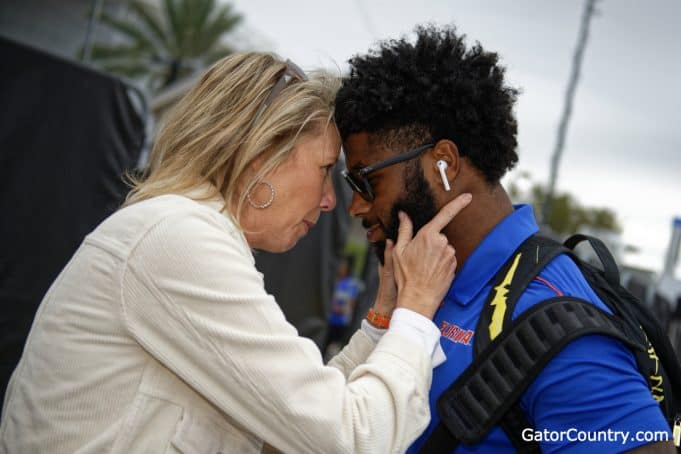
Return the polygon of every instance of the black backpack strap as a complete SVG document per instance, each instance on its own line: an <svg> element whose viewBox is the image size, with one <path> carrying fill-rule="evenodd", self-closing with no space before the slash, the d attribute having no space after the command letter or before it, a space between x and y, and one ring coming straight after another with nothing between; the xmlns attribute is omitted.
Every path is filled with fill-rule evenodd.
<svg viewBox="0 0 681 454"><path fill-rule="evenodd" d="M516 303L526 288L553 259L563 253L572 252L555 241L535 234L529 238L517 249L512 258L497 275L494 280L493 291L488 297L475 332L484 334L477 336L474 347L476 356L480 354L482 350L488 346L492 339L493 332L490 325L496 306L492 302L499 292L508 292L505 296L507 307L504 314L502 325L496 329L500 330L511 323ZM541 453L539 442L523 440L522 430L531 426L527 420L519 404L515 403L503 416L499 424L506 434L516 450L521 453ZM519 259L518 267L512 279L506 279L512 263Z"/></svg>
<svg viewBox="0 0 681 454"><path fill-rule="evenodd" d="M499 424L509 438L512 444L517 451L522 454L537 453L541 453L541 449L539 443L535 441L530 441L524 440L522 436L523 430L533 427L527 420L518 399L511 407L502 418Z"/></svg>
<svg viewBox="0 0 681 454"><path fill-rule="evenodd" d="M603 242L598 238L582 234L576 234L565 240L564 245L567 249L572 250L582 241L587 241L591 246L597 255L603 267L603 275L608 283L612 286L618 286L620 282L620 278L619 269L614 258Z"/></svg>
<svg viewBox="0 0 681 454"><path fill-rule="evenodd" d="M460 442L441 421L426 440L419 450L419 454L452 454L458 446Z"/></svg>
<svg viewBox="0 0 681 454"><path fill-rule="evenodd" d="M619 320L600 310L588 302L568 297L556 297L538 304L524 312L508 327L501 332L452 385L438 398L437 407L441 421L456 441L466 444L475 444L480 442L494 426L498 425L504 416L519 400L523 393L550 360L569 343L583 335L600 334L611 336L636 349L643 348L622 334ZM442 446L442 439L429 437L420 452L451 452L456 445ZM436 428L433 435L442 434L442 429Z"/></svg>
<svg viewBox="0 0 681 454"><path fill-rule="evenodd" d="M493 280L492 289L485 302L475 331L474 350L474 357L478 356L500 332L502 328L510 323L515 305L531 281L535 279L548 263L560 254L572 252L559 243L538 235L533 235L523 242L497 273Z"/></svg>

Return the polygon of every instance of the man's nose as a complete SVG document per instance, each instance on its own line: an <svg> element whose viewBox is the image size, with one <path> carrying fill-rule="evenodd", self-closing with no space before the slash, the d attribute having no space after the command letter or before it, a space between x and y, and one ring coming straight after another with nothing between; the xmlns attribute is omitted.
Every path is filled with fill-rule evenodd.
<svg viewBox="0 0 681 454"><path fill-rule="evenodd" d="M359 193L352 191L352 197L351 202L348 208L350 215L354 217L360 217L367 213L370 209L372 204L368 201L361 197Z"/></svg>

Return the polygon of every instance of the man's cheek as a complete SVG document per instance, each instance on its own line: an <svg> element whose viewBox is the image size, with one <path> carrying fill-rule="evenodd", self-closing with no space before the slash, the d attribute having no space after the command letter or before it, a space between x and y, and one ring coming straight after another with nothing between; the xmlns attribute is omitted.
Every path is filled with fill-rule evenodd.
<svg viewBox="0 0 681 454"><path fill-rule="evenodd" d="M396 210L392 210L389 218L387 223L383 224L385 225L384 231L386 238L396 241L397 239L399 228L399 219L397 214L399 209Z"/></svg>

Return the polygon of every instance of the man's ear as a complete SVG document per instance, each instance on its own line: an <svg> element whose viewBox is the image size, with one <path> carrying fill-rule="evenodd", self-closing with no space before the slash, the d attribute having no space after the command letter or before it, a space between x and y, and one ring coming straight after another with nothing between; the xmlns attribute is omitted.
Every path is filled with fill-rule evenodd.
<svg viewBox="0 0 681 454"><path fill-rule="evenodd" d="M442 188L443 191L446 190L443 175L445 176L450 187L452 186L454 181L459 174L460 170L461 160L458 149L455 143L450 140L441 140L436 143L434 148L427 154L427 161L424 167L431 178L431 181L435 181L438 187ZM442 161L443 163L438 164L438 161Z"/></svg>

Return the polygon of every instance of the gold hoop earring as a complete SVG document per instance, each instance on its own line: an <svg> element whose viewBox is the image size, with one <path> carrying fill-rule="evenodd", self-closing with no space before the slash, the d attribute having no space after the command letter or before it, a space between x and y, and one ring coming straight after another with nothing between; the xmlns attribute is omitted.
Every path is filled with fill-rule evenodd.
<svg viewBox="0 0 681 454"><path fill-rule="evenodd" d="M265 202L261 204L257 204L252 200L250 190L247 194L247 200L249 204L253 207L257 209L264 209L268 207L273 203L276 193L275 189L271 183L264 181L259 182L259 184L264 184L269 188L270 192L270 198Z"/></svg>

